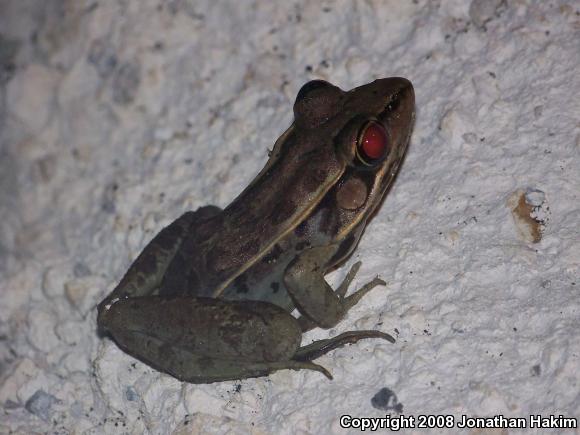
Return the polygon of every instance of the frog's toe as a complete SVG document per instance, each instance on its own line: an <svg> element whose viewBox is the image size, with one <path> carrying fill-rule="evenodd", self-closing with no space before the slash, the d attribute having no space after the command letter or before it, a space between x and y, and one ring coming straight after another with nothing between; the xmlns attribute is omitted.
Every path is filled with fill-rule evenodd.
<svg viewBox="0 0 580 435"><path fill-rule="evenodd" d="M350 285L354 279L359 270L362 265L362 261L358 261L352 265L342 282L336 290L336 294L340 297L344 297Z"/></svg>
<svg viewBox="0 0 580 435"><path fill-rule="evenodd" d="M366 294L376 287L381 286L386 286L387 284L385 281L378 277L375 277L374 279L367 283L353 294L345 298L344 299L344 308L345 312L357 304Z"/></svg>
<svg viewBox="0 0 580 435"><path fill-rule="evenodd" d="M316 341L306 346L300 347L296 353L293 359L299 361L310 361L319 357L339 347L349 344L355 343L362 339L373 338L378 338L383 339L392 343L395 343L395 339L390 335L381 331L371 330L361 330L359 331L351 331L343 333L335 337Z"/></svg>

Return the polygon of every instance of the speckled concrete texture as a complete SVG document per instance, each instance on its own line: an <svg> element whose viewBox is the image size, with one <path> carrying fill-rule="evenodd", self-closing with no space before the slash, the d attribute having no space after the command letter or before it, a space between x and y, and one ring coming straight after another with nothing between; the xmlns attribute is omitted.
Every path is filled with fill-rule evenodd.
<svg viewBox="0 0 580 435"><path fill-rule="evenodd" d="M436 415L453 417L521 417L530 424L530 415L580 417L580 4L563 0L416 0L295 2L182 0L10 0L0 2L0 423L0 433L151 434L283 434L358 433L340 426L340 416L368 417ZM266 161L268 150L292 121L292 103L304 82L319 77L346 89L389 75L408 77L415 85L417 118L408 154L398 179L349 262L326 278L336 286L354 261L364 261L354 288L379 275L389 284L372 292L335 328L306 333L304 343L356 329L380 329L397 337L395 345L372 339L336 350L316 360L334 374L333 382L314 372L280 371L266 378L202 385L184 384L135 360L96 333L96 304L114 287L137 254L158 231L182 213L206 204L227 205L252 179ZM531 432L558 434L575 430L533 428ZM456 425L438 432L479 433ZM399 433L424 433L418 426Z"/></svg>

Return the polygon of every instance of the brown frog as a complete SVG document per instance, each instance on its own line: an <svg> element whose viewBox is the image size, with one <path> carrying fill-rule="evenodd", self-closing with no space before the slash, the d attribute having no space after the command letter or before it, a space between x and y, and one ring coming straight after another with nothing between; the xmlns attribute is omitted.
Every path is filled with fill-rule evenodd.
<svg viewBox="0 0 580 435"><path fill-rule="evenodd" d="M264 376L281 369L313 369L331 378L329 371L311 361L339 346L366 338L380 338L394 342L390 335L377 331L353 331L300 347L302 333L314 327L331 328L373 287L386 284L377 277L348 297L346 291L362 263L356 263L335 291L325 280L324 275L344 262L353 252L370 217L380 204L396 175L407 148L414 120L414 89L405 78L384 78L346 92L325 81L317 80L306 83L298 93L294 106L294 123L277 141L264 168L241 194L223 210L211 205L184 214L159 233L145 248L113 291L99 304L98 323L100 330L109 334L123 350L153 367L186 382L201 383ZM298 319L289 314L295 307L302 314Z"/></svg>

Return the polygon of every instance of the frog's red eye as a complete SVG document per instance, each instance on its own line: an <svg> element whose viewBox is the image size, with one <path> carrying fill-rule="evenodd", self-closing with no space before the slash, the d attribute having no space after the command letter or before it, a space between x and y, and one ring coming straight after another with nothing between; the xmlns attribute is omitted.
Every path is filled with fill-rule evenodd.
<svg viewBox="0 0 580 435"><path fill-rule="evenodd" d="M360 162L368 166L372 166L381 161L387 156L390 150L390 146L388 134L382 125L375 121L369 121L362 129L358 137L356 152L357 157Z"/></svg>

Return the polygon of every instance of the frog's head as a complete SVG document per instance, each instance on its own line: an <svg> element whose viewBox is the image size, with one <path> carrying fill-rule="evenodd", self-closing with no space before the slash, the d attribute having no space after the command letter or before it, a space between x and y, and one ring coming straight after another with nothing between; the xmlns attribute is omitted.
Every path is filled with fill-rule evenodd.
<svg viewBox="0 0 580 435"><path fill-rule="evenodd" d="M304 85L298 95L294 106L295 124L305 130L317 130L332 140L328 145L327 156L334 155L342 169L341 173L337 174L328 200L333 203L333 208L339 215L345 217L340 219L344 224L338 232L348 231L369 215L381 201L393 180L404 157L414 122L415 110L415 102L413 86L407 79L396 77L380 79L346 92L331 84L320 80L312 81Z"/></svg>
<svg viewBox="0 0 580 435"><path fill-rule="evenodd" d="M305 131L319 130L327 136L332 136L335 150L348 166L359 165L369 168L374 168L395 158L399 159L404 155L414 120L415 110L414 90L410 81L404 78L393 77L380 79L347 92L323 80L314 80L303 85L298 94L294 105L295 127Z"/></svg>

